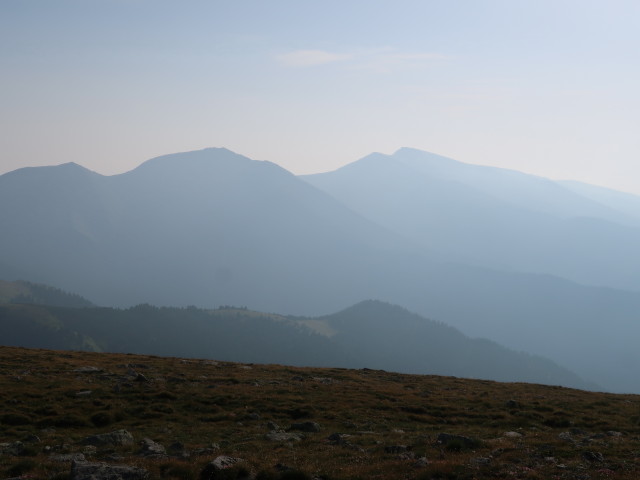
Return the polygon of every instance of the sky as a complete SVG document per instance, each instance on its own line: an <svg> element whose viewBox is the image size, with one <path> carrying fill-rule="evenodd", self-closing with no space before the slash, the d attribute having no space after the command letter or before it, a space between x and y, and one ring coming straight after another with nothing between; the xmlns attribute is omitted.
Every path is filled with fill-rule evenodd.
<svg viewBox="0 0 640 480"><path fill-rule="evenodd" d="M640 3L636 0L339 0L228 0L193 1L137 0L0 0L0 174L22 167L74 162L106 175L124 172L157 155L221 146L255 159L270 160L299 175L332 170L373 152L391 153L401 147L419 148L466 162L508 168L556 179L571 179L640 194Z"/></svg>

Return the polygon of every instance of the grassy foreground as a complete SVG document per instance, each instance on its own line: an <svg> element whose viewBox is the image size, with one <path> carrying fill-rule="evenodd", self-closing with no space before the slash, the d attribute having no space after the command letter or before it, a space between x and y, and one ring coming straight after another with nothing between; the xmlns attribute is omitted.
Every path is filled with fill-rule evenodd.
<svg viewBox="0 0 640 480"><path fill-rule="evenodd" d="M51 351L0 347L0 453L0 478L69 478L70 464L64 454L83 453L87 460L142 467L149 471L151 478L197 479L205 466L220 454L244 459L228 477L250 475L262 479L374 479L640 479L640 396L597 393L540 385L507 383L432 376L405 375L381 371L289 367L135 355ZM136 439L132 445L91 447L81 442L89 435L125 429ZM149 438L167 447L167 455L156 458L140 456L142 438ZM320 431L291 431L290 425L303 423L312 430L312 422L320 425ZM454 435L438 442L439 433ZM276 431L282 435L268 438L269 431ZM298 441L291 434L305 436Z"/></svg>

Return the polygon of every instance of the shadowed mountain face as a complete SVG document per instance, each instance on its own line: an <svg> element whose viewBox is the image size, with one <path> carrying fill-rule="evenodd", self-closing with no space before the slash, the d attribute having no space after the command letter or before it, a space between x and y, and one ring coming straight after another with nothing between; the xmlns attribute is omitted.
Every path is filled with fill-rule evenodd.
<svg viewBox="0 0 640 480"><path fill-rule="evenodd" d="M442 168L446 172L431 176L418 172L414 151L398 166L379 154L340 170L322 186L326 193L271 163L254 161L221 148L159 157L126 174L105 177L74 165L19 170L0 177L0 255L1 277L46 283L78 293L101 305L126 306L142 303L179 306L245 305L257 310L314 316L339 310L369 297L389 301L457 327L469 335L490 338L509 347L549 357L587 379L612 390L640 392L640 381L636 377L640 361L634 341L639 332L640 293L584 286L547 275L520 273L516 270L549 273L547 256L562 252L569 260L557 259L556 275L587 269L594 276L592 265L582 265L582 250L591 251L591 244L574 245L575 239L585 236L601 250L591 254L598 261L612 249L598 242L611 236L619 240L617 255L610 257L631 272L635 258L621 262L622 252L631 252L636 229L627 214L620 216L612 209L563 189L567 201L555 213L549 204L532 207L540 196L532 186L527 198L508 203L506 186L496 196L488 193L494 187L472 188L455 171L465 166L450 160ZM603 267L602 277L622 276ZM591 213L592 217L572 217L572 212ZM368 162L383 170L372 175Z"/></svg>

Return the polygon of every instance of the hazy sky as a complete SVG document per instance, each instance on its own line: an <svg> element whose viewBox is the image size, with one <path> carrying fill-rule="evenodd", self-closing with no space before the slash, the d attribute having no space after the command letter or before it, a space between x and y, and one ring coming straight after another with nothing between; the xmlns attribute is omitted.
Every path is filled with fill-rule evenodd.
<svg viewBox="0 0 640 480"><path fill-rule="evenodd" d="M298 174L330 170L375 151L390 153L403 146L427 150L467 162L505 167L554 178L570 178L640 193L640 1L543 0L283 1L41 0L0 0L0 173L21 167L73 161L103 174L126 172L152 156L219 145L256 159L271 160Z"/></svg>

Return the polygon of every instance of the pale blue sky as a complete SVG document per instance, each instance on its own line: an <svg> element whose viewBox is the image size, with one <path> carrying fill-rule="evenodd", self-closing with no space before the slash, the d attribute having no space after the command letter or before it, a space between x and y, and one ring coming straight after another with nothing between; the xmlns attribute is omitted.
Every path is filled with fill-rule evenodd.
<svg viewBox="0 0 640 480"><path fill-rule="evenodd" d="M21 167L73 161L103 174L125 172L152 156L219 145L256 159L271 160L298 174L331 170L374 151L390 153L403 146L427 150L467 162L505 167L554 178L569 178L640 193L640 1L543 0L297 1L25 0L0 0L0 173Z"/></svg>

